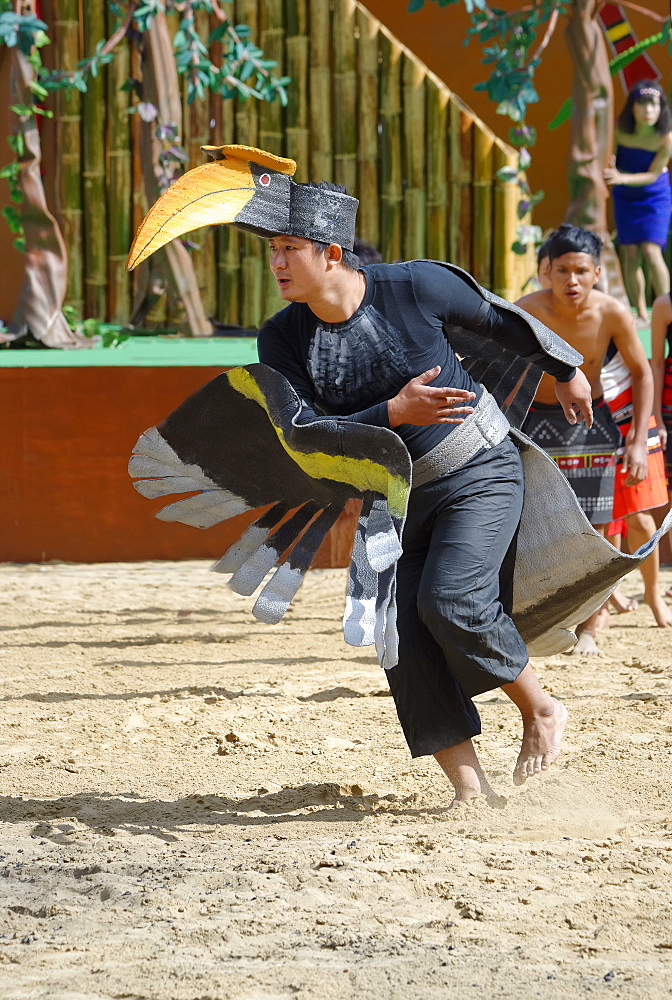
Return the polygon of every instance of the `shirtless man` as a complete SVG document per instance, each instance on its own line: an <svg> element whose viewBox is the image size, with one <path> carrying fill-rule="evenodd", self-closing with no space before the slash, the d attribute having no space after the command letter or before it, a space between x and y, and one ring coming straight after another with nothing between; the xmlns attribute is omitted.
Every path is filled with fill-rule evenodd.
<svg viewBox="0 0 672 1000"><path fill-rule="evenodd" d="M517 304L544 323L581 353L585 359L581 368L590 383L595 420L593 427L561 425L552 386L544 374L523 430L553 458L568 478L586 515L595 529L604 536L612 519L615 466L614 454L620 443L620 435L602 395L600 375L607 349L612 339L625 362L632 378L633 420L625 440L622 466L627 486L640 483L647 476L647 434L653 399L653 383L649 366L631 315L617 300L595 288L600 272L601 241L595 234L564 223L547 242L551 287L524 296ZM599 610L577 628L579 640L573 654L600 654L594 637L601 616Z"/></svg>

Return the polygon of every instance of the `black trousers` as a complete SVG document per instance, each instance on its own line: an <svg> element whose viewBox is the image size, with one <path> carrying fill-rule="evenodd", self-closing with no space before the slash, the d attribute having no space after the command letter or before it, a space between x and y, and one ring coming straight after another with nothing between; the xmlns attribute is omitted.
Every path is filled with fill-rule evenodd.
<svg viewBox="0 0 672 1000"><path fill-rule="evenodd" d="M401 724L413 757L431 754L480 734L480 719L471 697L515 680L528 661L527 649L510 617L515 546L523 499L523 475L519 454L510 436L493 449L483 450L461 468L412 491L403 536L403 554L397 565L399 663L386 673Z"/></svg>

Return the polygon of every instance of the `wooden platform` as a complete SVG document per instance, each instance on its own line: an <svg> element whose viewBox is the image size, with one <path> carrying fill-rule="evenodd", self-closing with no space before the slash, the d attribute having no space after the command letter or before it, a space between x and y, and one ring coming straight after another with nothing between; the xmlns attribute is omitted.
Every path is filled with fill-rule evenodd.
<svg viewBox="0 0 672 1000"><path fill-rule="evenodd" d="M146 500L134 491L126 466L136 440L143 431L161 420L190 393L231 366L257 361L255 340L219 338L206 341L138 338L117 349L72 351L48 350L0 350L0 506L2 513L0 532L0 561L37 562L56 560L83 562L195 558L218 558L255 516L251 513L205 531L157 520L153 515L166 502ZM320 547L314 565L324 567L348 565L356 517L344 514Z"/></svg>

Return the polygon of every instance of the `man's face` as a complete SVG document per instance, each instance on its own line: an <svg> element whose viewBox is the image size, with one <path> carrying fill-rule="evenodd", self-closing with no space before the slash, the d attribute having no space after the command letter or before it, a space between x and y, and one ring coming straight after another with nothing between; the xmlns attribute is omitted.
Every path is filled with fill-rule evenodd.
<svg viewBox="0 0 672 1000"><path fill-rule="evenodd" d="M645 125L651 127L655 126L660 116L661 109L659 97L651 95L639 97L633 104L633 116L637 125Z"/></svg>
<svg viewBox="0 0 672 1000"><path fill-rule="evenodd" d="M568 252L556 258L551 262L550 273L551 286L554 296L562 301L579 305L585 301L598 279L601 267L595 265L593 258L589 253L581 252Z"/></svg>
<svg viewBox="0 0 672 1000"><path fill-rule="evenodd" d="M308 239L284 235L272 237L269 241L270 257L270 266L277 283L281 297L288 302L306 302L319 296L328 270L326 258Z"/></svg>

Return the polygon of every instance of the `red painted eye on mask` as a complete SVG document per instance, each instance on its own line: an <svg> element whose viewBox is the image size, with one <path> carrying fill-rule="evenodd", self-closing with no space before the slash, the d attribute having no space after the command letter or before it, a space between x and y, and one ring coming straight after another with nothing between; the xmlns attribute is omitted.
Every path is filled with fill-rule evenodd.
<svg viewBox="0 0 672 1000"><path fill-rule="evenodd" d="M265 173L259 177L259 182L261 186L266 187L271 183L271 178L269 174Z"/></svg>

